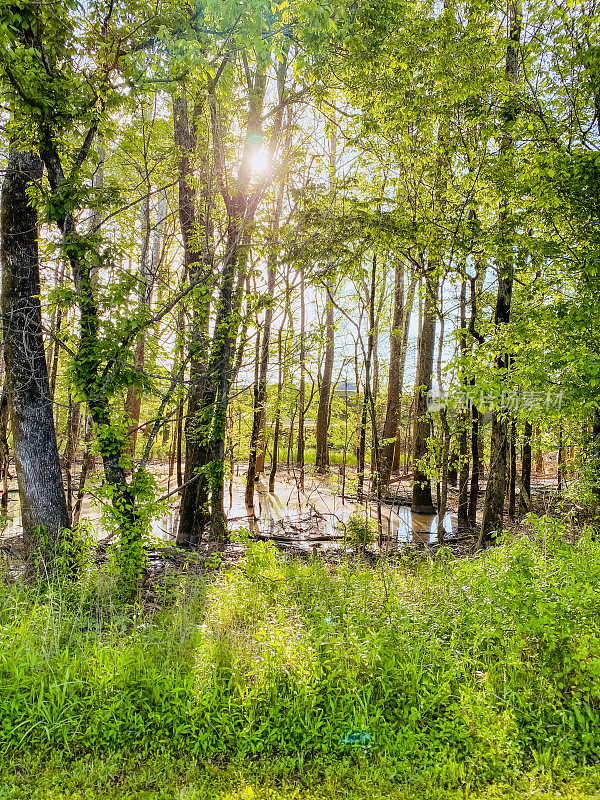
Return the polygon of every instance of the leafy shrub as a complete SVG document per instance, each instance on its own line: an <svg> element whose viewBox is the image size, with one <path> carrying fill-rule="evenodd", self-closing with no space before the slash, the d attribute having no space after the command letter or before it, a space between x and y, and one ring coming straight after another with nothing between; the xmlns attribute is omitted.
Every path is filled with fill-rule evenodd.
<svg viewBox="0 0 600 800"><path fill-rule="evenodd" d="M326 768L346 758L384 764L397 781L426 786L466 787L513 780L524 770L563 768L596 760L600 749L600 545L589 534L568 545L555 521L533 522L531 537L509 540L471 560L444 559L375 571L353 561L333 568L316 560L297 562L283 560L271 544L250 545L246 560L202 578L176 573L162 584L161 610L149 614L110 603L111 577L91 571L68 593L60 583L43 593L33 586L0 584L0 746L5 755L59 750L72 756L89 752L189 753L200 759L271 760L285 774L319 764Z"/></svg>
<svg viewBox="0 0 600 800"><path fill-rule="evenodd" d="M364 552L367 546L375 541L376 535L376 526L372 519L362 512L353 512L346 521L344 527L346 541L350 547L358 552Z"/></svg>

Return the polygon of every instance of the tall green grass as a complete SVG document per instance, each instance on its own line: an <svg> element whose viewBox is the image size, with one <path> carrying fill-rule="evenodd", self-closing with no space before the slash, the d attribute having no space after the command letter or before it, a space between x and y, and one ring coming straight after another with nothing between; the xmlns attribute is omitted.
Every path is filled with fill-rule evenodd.
<svg viewBox="0 0 600 800"><path fill-rule="evenodd" d="M349 760L384 766L387 779L401 783L461 787L508 781L530 769L561 771L596 762L600 744L600 545L587 535L572 546L552 520L541 520L528 537L509 541L472 560L457 560L443 550L432 564L422 557L407 557L399 564L373 570L355 560L333 567L318 561L285 561L269 544L252 545L241 565L226 567L203 579L173 572L158 586L155 612L116 605L111 575L90 573L79 584L38 587L0 583L0 747L5 761L35 753L37 757L134 752L148 758L167 753L226 763L269 762L287 776Z"/></svg>

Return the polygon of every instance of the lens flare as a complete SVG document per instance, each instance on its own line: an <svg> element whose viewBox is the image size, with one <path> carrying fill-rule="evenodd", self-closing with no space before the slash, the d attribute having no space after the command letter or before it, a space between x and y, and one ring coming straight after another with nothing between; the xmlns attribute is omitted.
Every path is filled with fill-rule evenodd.
<svg viewBox="0 0 600 800"><path fill-rule="evenodd" d="M269 160L267 154L264 149L260 149L253 155L251 161L252 169L253 173L258 174L264 173L267 169L269 165Z"/></svg>

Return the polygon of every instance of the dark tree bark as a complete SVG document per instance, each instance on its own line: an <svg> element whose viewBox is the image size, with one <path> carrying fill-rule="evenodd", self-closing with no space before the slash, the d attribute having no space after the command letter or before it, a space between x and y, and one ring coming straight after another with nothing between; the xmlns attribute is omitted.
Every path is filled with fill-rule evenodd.
<svg viewBox="0 0 600 800"><path fill-rule="evenodd" d="M297 447L297 464L300 470L300 477L302 487L303 486L305 453L305 443L304 424L306 393L306 371L305 364L306 360L305 345L305 304L304 281L304 270L301 264L299 277L300 301L300 379L298 402L298 424Z"/></svg>
<svg viewBox="0 0 600 800"><path fill-rule="evenodd" d="M479 483L481 468L480 441L480 432L482 421L481 415L472 400L470 404L471 424L471 464L472 462L468 507L468 520L471 528L476 528L477 507L479 492ZM470 309L469 332L473 338L481 344L484 340L478 332L476 327L477 317L477 275L470 278Z"/></svg>
<svg viewBox="0 0 600 800"><path fill-rule="evenodd" d="M526 421L524 427L523 445L522 454L521 481L520 505L521 511L528 510L530 505L531 489L532 451L532 444L533 426L531 422Z"/></svg>
<svg viewBox="0 0 600 800"><path fill-rule="evenodd" d="M427 441L430 435L430 422L427 416L427 396L432 386L432 378L437 310L437 299L439 283L436 265L433 272L425 275L425 295L422 326L419 339L417 359L413 448L414 472L412 507L413 513L435 514L432 497L430 479L418 463L427 454Z"/></svg>
<svg viewBox="0 0 600 800"><path fill-rule="evenodd" d="M37 231L37 213L28 200L27 188L42 179L43 166L38 156L30 152L20 152L11 146L2 191L0 215L2 280L1 305L3 324L3 335L10 414L24 538L29 556L38 539L38 532L44 529L48 544L47 557L52 558L53 548L61 531L70 528L55 432L51 397L42 331Z"/></svg>
<svg viewBox="0 0 600 800"><path fill-rule="evenodd" d="M334 279L330 276L325 286L326 294L325 325L325 339L323 369L320 382L315 435L316 443L315 468L317 473L324 474L329 470L329 453L328 436L330 416L330 405L332 390L332 382L335 352L334 333L334 310L333 297ZM334 185L337 166L337 136L335 125L329 140L330 157L329 170L329 186L332 202L334 202ZM332 115L335 121L335 109Z"/></svg>
<svg viewBox="0 0 600 800"><path fill-rule="evenodd" d="M0 478L1 484L0 507L3 514L6 514L8 510L8 488L10 457L8 441L8 429L9 415L8 394L6 381L4 380L0 397ZM2 365L4 362L4 357L2 354Z"/></svg>
<svg viewBox="0 0 600 800"><path fill-rule="evenodd" d="M493 414L492 423L490 469L486 490L482 523L478 546L483 547L489 544L494 533L498 533L502 528L506 486L506 472L508 451L509 423L506 414L501 411ZM499 217L500 239L500 248L498 268L498 286L495 313L495 326L501 326L509 324L512 295L514 270L513 239L509 217L510 213L510 199L506 196L501 199ZM508 83L516 83L519 71L519 48L521 25L521 16L517 0L510 0L509 9L510 41L506 53L505 75ZM504 123L505 127L500 146L500 157L506 169L510 168L514 146L511 129L517 114L515 100L510 100L504 110ZM497 358L496 368L501 373L507 371L509 364L509 353L503 353Z"/></svg>
<svg viewBox="0 0 600 800"><path fill-rule="evenodd" d="M316 425L316 455L315 466L318 473L326 473L329 468L329 455L328 438L330 402L334 362L334 309L331 294L332 288L329 284L326 289L327 297L327 302L325 314L325 349L319 396Z"/></svg>
<svg viewBox="0 0 600 800"><path fill-rule="evenodd" d="M206 493L206 478L201 472L207 461L209 415L206 410L205 394L210 392L207 382L209 300L210 294L206 292L206 284L212 273L214 259L212 249L210 223L208 213L209 202L205 164L202 160L204 185L203 213L199 213L194 175L198 144L197 124L202 109L199 104L194 105L190 119L187 96L183 87L181 93L173 99L174 127L174 140L180 154L178 165L178 212L184 250L184 273L192 284L198 285L192 296L192 318L188 334L190 370L185 427L185 471L183 475L177 545L187 547L198 545L208 518L208 511L204 497ZM178 467L181 462L180 454L182 441L178 438ZM196 474L199 479L191 481Z"/></svg>
<svg viewBox="0 0 600 800"><path fill-rule="evenodd" d="M408 456L408 449L409 425L405 426L404 431L402 431L402 407L401 407L404 383L404 376L405 368L411 317L414 304L414 299L417 282L417 277L413 274L410 280L405 304L401 350L400 356L398 385L399 389L399 419L398 426L396 430L396 442L394 448L391 472L394 473L398 472L400 467L400 456L403 451L405 455L405 467L407 466ZM404 444L402 444L401 434L404 432Z"/></svg>
<svg viewBox="0 0 600 800"><path fill-rule="evenodd" d="M468 491L469 473L468 428L468 418L465 412L461 411L459 417L459 455L460 465L458 511L458 528L463 530L469 528L469 495ZM462 355L466 355L468 347L466 325L466 278L463 277L461 284L460 301L460 321L462 333L459 344ZM468 388L463 380L463 387Z"/></svg>
<svg viewBox="0 0 600 800"><path fill-rule="evenodd" d="M267 377L274 299L279 228L285 184L281 181L276 198L268 262L268 270L266 306L261 345L259 372L254 400L253 423L250 445L249 462L246 483L245 503L248 508L253 508L254 500L254 486L259 458L259 449L261 434L264 430L267 396Z"/></svg>
<svg viewBox="0 0 600 800"><path fill-rule="evenodd" d="M509 456L509 478L508 482L509 508L508 512L509 520L514 521L516 509L516 423L513 419L510 429Z"/></svg>
<svg viewBox="0 0 600 800"><path fill-rule="evenodd" d="M77 232L75 215L68 205L60 203L55 210L57 224L63 236L64 252L69 261L77 295L79 310L79 339L76 358L78 388L84 393L96 431L106 482L112 486L112 505L117 510L125 528L135 521L134 502L121 459L125 445L118 426L113 425L109 400L109 367L101 369L100 323L98 309L96 279L97 260L94 246L87 237ZM46 168L51 189L58 197L66 178L50 125L46 124L41 129L40 154ZM88 130L79 155L79 162L83 163L95 137L96 127L95 122ZM72 167L76 175L77 164Z"/></svg>
<svg viewBox="0 0 600 800"><path fill-rule="evenodd" d="M223 503L224 491L224 468L226 419L232 375L233 357L235 353L236 331L233 324L234 316L238 311L234 289L237 268L245 269L249 244L249 235L243 234L242 209L230 208L227 250L224 261L221 282L209 372L213 389L211 400L214 408L209 452L212 465L210 479L211 501L211 524L213 537L218 540L224 540L227 535L226 516Z"/></svg>
<svg viewBox="0 0 600 800"><path fill-rule="evenodd" d="M563 427L561 422L558 429L557 464L557 492L559 497L561 496L563 489L565 456L563 442Z"/></svg>
<svg viewBox="0 0 600 800"><path fill-rule="evenodd" d="M401 385L401 375L403 371L403 344L405 304L404 297L404 262L403 258L398 258L395 267L392 329L390 335L390 356L386 413L382 437L384 441L381 452L380 464L381 472L380 479L382 486L388 485L390 479L394 458L394 454L400 419Z"/></svg>
<svg viewBox="0 0 600 800"><path fill-rule="evenodd" d="M278 383L276 401L272 459L269 481L269 492L273 494L275 486L275 481L278 465L278 455L281 419L281 402L283 386L282 344L282 326L279 330L278 335Z"/></svg>

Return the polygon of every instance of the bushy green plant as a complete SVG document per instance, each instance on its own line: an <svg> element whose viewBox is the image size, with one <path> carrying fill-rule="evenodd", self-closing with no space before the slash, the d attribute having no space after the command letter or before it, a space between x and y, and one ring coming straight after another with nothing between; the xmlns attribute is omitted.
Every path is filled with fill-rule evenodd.
<svg viewBox="0 0 600 800"><path fill-rule="evenodd" d="M600 746L600 545L590 534L569 545L558 522L543 519L530 522L531 536L509 540L471 560L416 561L379 571L352 560L333 567L317 560L284 560L270 543L249 544L245 559L202 577L173 572L156 588L160 609L124 608L115 597L110 575L93 571L67 591L60 584L44 592L33 586L0 582L0 748L5 756L96 753L185 754L203 760L227 759L232 764L271 763L283 776L315 768L326 771L343 760L380 769L398 785L411 784L419 796L430 796L431 786L465 788L515 781L529 770L564 773L597 759Z"/></svg>
<svg viewBox="0 0 600 800"><path fill-rule="evenodd" d="M364 552L367 546L375 541L377 531L375 522L363 512L354 512L348 518L344 524L344 533L347 544L353 549L358 552Z"/></svg>
<svg viewBox="0 0 600 800"><path fill-rule="evenodd" d="M148 470L138 470L125 496L119 498L113 487L107 484L102 489L111 501L103 506L104 525L109 530L113 530L118 536L114 544L110 545L109 554L110 566L116 574L120 595L131 600L146 563L146 553L152 520L164 514L167 506L156 499L156 481Z"/></svg>
<svg viewBox="0 0 600 800"><path fill-rule="evenodd" d="M45 528L41 526L37 528L34 534L33 562L35 577L42 582L66 579L72 580L84 570L88 564L94 539L93 527L86 521L82 521L71 530L60 531L56 539L50 539Z"/></svg>

